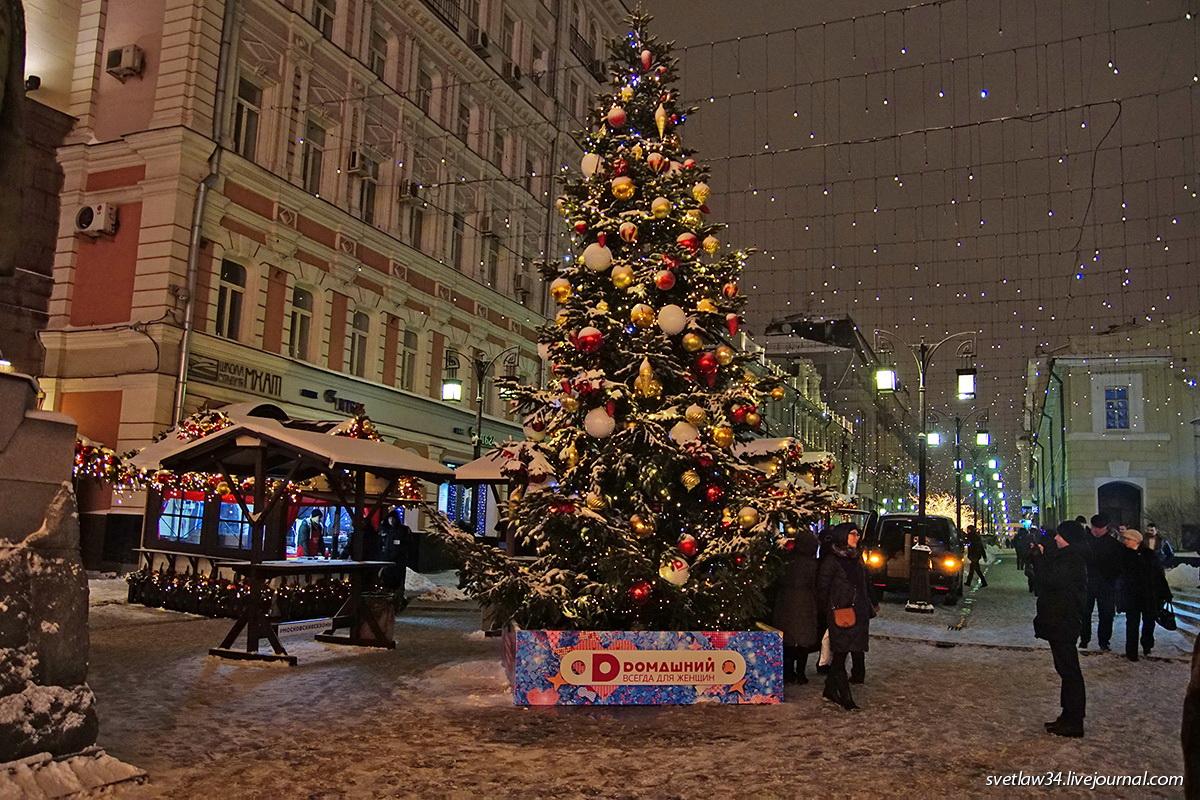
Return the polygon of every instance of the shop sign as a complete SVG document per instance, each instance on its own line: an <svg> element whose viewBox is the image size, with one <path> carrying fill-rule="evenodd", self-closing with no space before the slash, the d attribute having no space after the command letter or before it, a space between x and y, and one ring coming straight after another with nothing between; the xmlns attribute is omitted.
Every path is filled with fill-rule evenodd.
<svg viewBox="0 0 1200 800"><path fill-rule="evenodd" d="M282 376L252 367L207 356L194 355L189 358L189 378L257 394L282 397Z"/></svg>

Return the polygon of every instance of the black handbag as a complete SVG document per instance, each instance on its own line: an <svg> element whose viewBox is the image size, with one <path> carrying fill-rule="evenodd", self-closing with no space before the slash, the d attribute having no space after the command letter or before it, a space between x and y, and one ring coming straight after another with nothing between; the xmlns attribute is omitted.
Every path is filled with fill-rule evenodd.
<svg viewBox="0 0 1200 800"><path fill-rule="evenodd" d="M1159 611L1156 617L1156 623L1161 627L1169 631L1173 631L1177 630L1177 624L1172 602L1168 601Z"/></svg>

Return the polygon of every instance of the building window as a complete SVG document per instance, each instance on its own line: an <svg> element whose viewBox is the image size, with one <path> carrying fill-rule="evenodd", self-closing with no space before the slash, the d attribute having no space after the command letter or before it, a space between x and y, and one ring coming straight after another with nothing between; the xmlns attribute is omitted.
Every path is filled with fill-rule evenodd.
<svg viewBox="0 0 1200 800"><path fill-rule="evenodd" d="M499 291L499 271L501 244L499 236L493 233L485 233L483 240L483 246L484 252L483 256L484 276L488 286Z"/></svg>
<svg viewBox="0 0 1200 800"><path fill-rule="evenodd" d="M349 345L350 349L349 365L350 373L357 377L364 377L366 373L367 351L368 340L370 329L370 319L366 313L356 311L353 315Z"/></svg>
<svg viewBox="0 0 1200 800"><path fill-rule="evenodd" d="M377 194L378 163L366 157L362 156L362 171L359 176L358 197L358 203L360 218L368 224L373 225L375 221L376 198Z"/></svg>
<svg viewBox="0 0 1200 800"><path fill-rule="evenodd" d="M468 102L463 101L458 104L457 127L456 133L459 139L465 144L469 144L469 138L471 126L471 109Z"/></svg>
<svg viewBox="0 0 1200 800"><path fill-rule="evenodd" d="M316 196L320 196L324 149L326 140L326 131L311 120L307 123L302 144L301 175L301 183L304 190Z"/></svg>
<svg viewBox="0 0 1200 800"><path fill-rule="evenodd" d="M466 226L465 217L461 213L457 213L452 216L449 257L450 265L461 271L463 266L464 243Z"/></svg>
<svg viewBox="0 0 1200 800"><path fill-rule="evenodd" d="M417 73L416 80L415 102L417 106L424 114L429 115L431 109L433 90L433 78L431 73L424 69L419 69Z"/></svg>
<svg viewBox="0 0 1200 800"><path fill-rule="evenodd" d="M255 159L258 128L262 105L262 90L245 79L240 79L235 103L233 139L235 152L251 161Z"/></svg>
<svg viewBox="0 0 1200 800"><path fill-rule="evenodd" d="M252 549L252 529L242 510L241 506L236 502L221 502L217 524L218 538L218 546L223 548L244 549Z"/></svg>
<svg viewBox="0 0 1200 800"><path fill-rule="evenodd" d="M239 339L243 300L246 281L246 270L242 265L224 259L221 264L216 313L216 336L235 340Z"/></svg>
<svg viewBox="0 0 1200 800"><path fill-rule="evenodd" d="M173 498L163 500L162 510L158 520L158 539L166 541L200 545L203 526L204 508L204 501Z"/></svg>
<svg viewBox="0 0 1200 800"><path fill-rule="evenodd" d="M509 57L514 63L518 63L518 55L516 45L516 24L512 17L505 13L502 16L502 21L500 33L500 44L501 52Z"/></svg>
<svg viewBox="0 0 1200 800"><path fill-rule="evenodd" d="M1105 387L1105 427L1110 430L1119 429L1129 429L1130 425L1129 408L1129 386Z"/></svg>
<svg viewBox="0 0 1200 800"><path fill-rule="evenodd" d="M332 40L333 26L336 10L336 0L313 0L311 22L326 39Z"/></svg>
<svg viewBox="0 0 1200 800"><path fill-rule="evenodd" d="M535 176L535 167L533 159L527 157L525 161L525 169L522 178L524 187L527 192L533 194L533 180Z"/></svg>
<svg viewBox="0 0 1200 800"><path fill-rule="evenodd" d="M313 297L312 293L304 289L297 287L293 289L288 350L290 358L305 361L309 360L309 344L312 318L313 314Z"/></svg>
<svg viewBox="0 0 1200 800"><path fill-rule="evenodd" d="M413 204L408 207L408 216L406 236L405 237L414 249L423 250L423 235L425 224L425 212L423 204Z"/></svg>
<svg viewBox="0 0 1200 800"><path fill-rule="evenodd" d="M492 152L491 157L494 164L502 171L504 170L505 141L505 137L502 131L494 129L492 139Z"/></svg>
<svg viewBox="0 0 1200 800"><path fill-rule="evenodd" d="M368 64L371 71L379 78L386 79L386 74L388 43L386 35L378 29L373 28L370 35L369 41Z"/></svg>
<svg viewBox="0 0 1200 800"><path fill-rule="evenodd" d="M418 349L418 338L416 332L406 329L402 334L402 347L399 357L399 366L398 384L403 390L414 391Z"/></svg>

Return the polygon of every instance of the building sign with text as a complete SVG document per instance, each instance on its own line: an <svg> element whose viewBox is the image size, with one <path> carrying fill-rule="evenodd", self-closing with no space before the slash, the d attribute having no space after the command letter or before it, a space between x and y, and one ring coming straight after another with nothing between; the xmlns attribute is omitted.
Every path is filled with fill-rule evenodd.
<svg viewBox="0 0 1200 800"><path fill-rule="evenodd" d="M240 364L211 357L193 354L188 361L188 374L191 379L228 387L265 396L282 397L282 376L277 374Z"/></svg>

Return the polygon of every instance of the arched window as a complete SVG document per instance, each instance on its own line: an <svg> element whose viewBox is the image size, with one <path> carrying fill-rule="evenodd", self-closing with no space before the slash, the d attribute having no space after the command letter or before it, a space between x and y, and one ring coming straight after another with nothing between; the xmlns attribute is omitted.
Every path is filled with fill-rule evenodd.
<svg viewBox="0 0 1200 800"><path fill-rule="evenodd" d="M370 331L370 318L365 312L357 311L353 313L349 346L350 350L349 366L351 374L357 377L364 377L366 373L366 368L368 344L368 339Z"/></svg>
<svg viewBox="0 0 1200 800"><path fill-rule="evenodd" d="M292 296L288 351L290 357L306 361L310 359L309 346L314 303L312 292L295 286Z"/></svg>
<svg viewBox="0 0 1200 800"><path fill-rule="evenodd" d="M242 310L246 281L246 268L234 261L222 260L219 283L215 324L215 332L217 336L234 340L239 339Z"/></svg>

